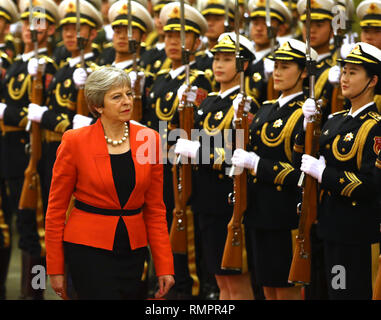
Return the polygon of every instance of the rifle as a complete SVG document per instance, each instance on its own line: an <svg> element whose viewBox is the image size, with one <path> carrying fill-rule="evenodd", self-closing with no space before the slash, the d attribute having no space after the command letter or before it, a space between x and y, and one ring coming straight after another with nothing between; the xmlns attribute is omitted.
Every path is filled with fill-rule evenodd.
<svg viewBox="0 0 381 320"><path fill-rule="evenodd" d="M39 175L37 171L37 165L41 157L41 131L39 123L35 122L28 122L27 129L30 133L30 143L27 147L26 150L30 155L29 163L24 173L24 180L19 203L19 209L23 210L25 209L36 210L38 205L40 182ZM41 105L43 101L42 65L39 64L37 75L33 77L32 88L31 102L36 104ZM38 50L37 31L34 24L32 0L30 0L29 12L29 19L31 35L34 46L34 58L38 60ZM29 128L31 124L31 130Z"/></svg>
<svg viewBox="0 0 381 320"><path fill-rule="evenodd" d="M224 24L224 28L225 32L230 32L231 27L230 29L229 18L229 4L230 0L225 0L225 13L224 18L225 16Z"/></svg>
<svg viewBox="0 0 381 320"><path fill-rule="evenodd" d="M242 254L243 250L243 227L242 223L243 215L246 210L247 202L247 172L245 168L239 173L235 174L233 180L233 193L229 195L230 203L234 203L233 215L227 227L227 236L225 244L221 266L222 269L235 270L242 270L243 266ZM244 97L239 105L235 122L235 130L239 130L245 134L242 135L236 135L237 142L237 146L244 149L248 141L248 122L247 115L244 111L246 96L244 84L244 58L240 55L239 28L239 19L238 0L236 0L235 23L236 45L235 49L236 59L236 66L237 70L240 74L240 92ZM233 165L228 176L232 177L236 168Z"/></svg>
<svg viewBox="0 0 381 320"><path fill-rule="evenodd" d="M270 39L271 55L273 56L275 49L275 45L276 31L271 25L270 4L270 0L266 0L266 15L265 19L267 28L268 38ZM279 92L275 90L274 91L274 87L273 76L271 75L268 80L267 87L267 99L270 100L278 98L279 94Z"/></svg>
<svg viewBox="0 0 381 320"><path fill-rule="evenodd" d="M381 300L381 256L380 254L378 261L378 270L377 274L373 291L373 295L372 300Z"/></svg>
<svg viewBox="0 0 381 320"><path fill-rule="evenodd" d="M86 41L80 34L80 0L76 0L76 27L77 39L77 43L80 53L80 60L81 68L85 69L86 71L84 56L85 41ZM80 86L77 94L76 113L81 115L88 116L89 112L86 101L84 91L84 86Z"/></svg>
<svg viewBox="0 0 381 320"><path fill-rule="evenodd" d="M310 176L302 173L299 180L298 186L303 187L301 208L298 204L299 218L298 234L296 237L296 242L288 281L291 283L296 283L309 284L311 271L311 241L310 236L311 226L315 223L317 215L318 191L318 184L317 180ZM305 141L305 153L315 157L318 155L319 147L321 112L320 104L317 102L317 111L307 122ZM315 100L314 84L315 86L315 63L311 57L310 34L311 8L311 0L307 0L307 18L306 23L307 35L306 44L307 48L306 53L306 60L309 77L309 97Z"/></svg>
<svg viewBox="0 0 381 320"><path fill-rule="evenodd" d="M131 0L127 0L128 10L128 27L127 31L128 33L129 51L133 56L133 70L136 75L136 79L134 85L132 89L133 97L133 107L131 119L139 122L142 118L142 102L141 87L140 83L141 77L138 73L137 62L137 50L138 44L136 40L132 38L132 7Z"/></svg>
<svg viewBox="0 0 381 320"><path fill-rule="evenodd" d="M175 207L173 211L173 220L170 232L170 239L174 253L185 254L187 253L187 245L188 241L187 234L187 228L189 221L187 221L187 204L190 197L192 188L191 177L191 163L181 163L180 156L177 158L173 167L173 182L175 202ZM186 132L187 138L191 138L191 131L194 126L194 112L193 105L188 103L185 97L179 104L178 110L179 114L179 126ZM187 90L189 90L190 84L189 76L190 70L189 62L190 52L185 47L185 15L184 0L180 1L180 12L181 28L180 32L181 40L183 65L185 65Z"/></svg>
<svg viewBox="0 0 381 320"><path fill-rule="evenodd" d="M334 113L343 110L344 104L344 98L341 92L341 89L340 84L335 84L332 92L331 107L331 111L329 112ZM341 28L341 23L333 23L334 39L335 47L336 51L337 59L341 59L341 54L340 50L343 42L345 28ZM349 21L349 17L346 17L345 22L346 27L348 27L350 22ZM339 19L341 19L341 12L339 12L335 11L332 13L336 13L340 14ZM334 8L338 8L337 6ZM336 9L338 10L340 11L340 9Z"/></svg>

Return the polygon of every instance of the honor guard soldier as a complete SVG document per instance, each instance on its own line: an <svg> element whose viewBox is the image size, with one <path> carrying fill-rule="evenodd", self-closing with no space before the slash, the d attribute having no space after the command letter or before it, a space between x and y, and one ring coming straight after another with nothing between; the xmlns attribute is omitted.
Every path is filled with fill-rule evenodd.
<svg viewBox="0 0 381 320"><path fill-rule="evenodd" d="M146 43L146 48L143 54L141 55L140 66L144 68L148 72L152 73L154 75L162 69L166 69L170 68L170 59L167 58L164 48L164 36L163 25L161 24L160 15L161 9L168 3L173 1L161 0L154 0L153 3L154 21L155 31L153 31L147 36ZM152 36L152 35L156 35L157 41L149 44L148 41Z"/></svg>
<svg viewBox="0 0 381 320"><path fill-rule="evenodd" d="M286 30L287 25L291 23L291 11L285 6L281 0L270 0L269 4L271 8L269 8L271 24L271 33L268 32L270 26L266 25L266 0L251 0L248 5L251 21L250 36L255 45L255 55L256 59L250 67L249 73L252 76L246 80L246 92L248 93L257 99L260 104L267 100L276 98L277 94L273 92L273 87L271 81L269 82L272 73L274 62L266 58L277 45L276 42L276 36L278 32L285 33L281 30ZM269 83L269 91L267 87Z"/></svg>
<svg viewBox="0 0 381 320"><path fill-rule="evenodd" d="M0 300L6 300L6 288L5 284L6 282L11 253L11 249L12 209L9 207L8 202L5 181L1 170L0 173L0 248ZM18 21L19 14L16 6L12 0L2 0L0 4L0 18L1 32L0 37L4 39L10 24ZM0 45L0 60L1 80L5 77L5 72L11 64L13 62L6 52L5 44ZM4 98L6 89L1 82L0 92ZM0 139L0 158L3 151L2 142Z"/></svg>
<svg viewBox="0 0 381 320"><path fill-rule="evenodd" d="M334 16L332 10L335 4L334 0L315 0L311 2L311 17L310 28L311 32L310 39L311 47L317 51L319 55L316 66L315 96L317 100L322 99L322 122L324 123L331 111L331 105L333 86L328 80L330 68L336 65L336 58L333 54L330 47L330 41L333 36L333 32L332 21ZM297 6L300 16L300 20L304 23L303 34L304 40L306 36L306 8L307 0L299 0Z"/></svg>
<svg viewBox="0 0 381 320"><path fill-rule="evenodd" d="M296 210L299 193L297 184L300 174L299 168L295 168L292 163L292 152L296 136L303 124L303 116L301 107L306 99L303 90L303 81L307 77L306 64L306 44L300 41L292 39L285 42L269 58L275 60L273 77L274 81L274 89L283 93L277 100L264 102L255 115L250 127L249 140L246 151L241 149L235 149L232 159L232 165L249 169L248 205L244 220L252 250L253 267L258 283L263 286L265 297L270 300L301 299L300 287L295 287L288 283L288 276L293 254L293 234L298 225L298 216ZM317 60L317 53L312 48L311 55L312 60Z"/></svg>
<svg viewBox="0 0 381 320"><path fill-rule="evenodd" d="M56 65L52 59L47 56L48 52L47 47L48 37L54 33L58 17L57 5L52 0L38 0L33 2L33 7L44 8L34 12L32 22L37 31L37 58L34 58L35 53L35 44L30 31L31 27L29 22L30 14L29 0L24 0L19 3L22 23L22 38L24 45L24 53L16 57L13 63L7 70L4 81L6 88L3 95L0 113L2 133L2 150L1 169L9 195L9 202L12 212L18 212L17 219L17 227L20 235L19 246L22 251L22 270L21 297L27 299L41 299L43 291L39 290L33 290L31 286L31 268L36 264L43 264L43 260L40 255L41 249L37 232L37 219L35 213L30 214L18 209L19 200L24 178L24 172L29 161L26 146L29 142L29 133L24 130L27 123L28 107L31 100L32 86L32 77L39 62L44 65L43 82L43 92L48 86L56 71Z"/></svg>
<svg viewBox="0 0 381 320"><path fill-rule="evenodd" d="M116 56L112 66L125 70L130 76L132 83L132 88L135 88L135 82L138 75L140 80L139 87L142 92L136 93L142 97L142 105L144 106L146 102L146 96L153 82L153 75L150 73L145 73L143 68L140 67L140 45L145 38L153 29L153 22L151 16L144 6L137 2L131 0L131 19L132 29L131 40L136 41L137 45L135 57L133 53L130 51L128 33L129 24L128 15L128 4L123 0L119 0L110 7L109 14L109 19L114 30L113 41L113 46L116 52Z"/></svg>
<svg viewBox="0 0 381 320"><path fill-rule="evenodd" d="M108 43L104 43L102 52L101 53L97 59L97 64L100 66L109 66L114 62L116 53L115 54L115 49L113 46L113 41L110 41ZM112 25L110 24L107 28L109 36L112 40L114 31ZM147 5L147 1L145 0L139 0L135 2L137 2L144 6L146 9ZM141 55L144 51L144 45L140 43L140 53ZM109 3L110 7L118 0L111 0ZM128 1L128 0L124 1L127 5ZM110 8L107 13L107 16L109 13Z"/></svg>
<svg viewBox="0 0 381 320"><path fill-rule="evenodd" d="M54 49L53 55L54 59L59 66L60 67L65 63L67 58L71 57L71 53L66 47L63 42L64 41L60 41ZM92 51L94 52L95 58L99 56L102 50L103 44L98 42L103 42L99 33L92 43ZM99 11L100 9L100 2L99 0L93 1L85 0L89 3L94 6L95 9Z"/></svg>
<svg viewBox="0 0 381 320"><path fill-rule="evenodd" d="M234 110L239 104L242 99L242 95L238 95L240 88L240 73L237 72L235 50L236 36L233 32L221 34L216 45L210 50L214 54L213 69L214 75L221 91L210 93L195 113L195 128L203 132L197 140L179 139L176 144L175 153L185 157L198 160L193 168L193 175L191 205L200 226L202 259L205 260L208 272L215 276L219 289L219 300L246 300L253 299L253 293L247 267L240 271L225 270L221 269L221 265L227 232L227 226L232 216L233 208L228 202L228 197L233 189L232 179L225 174L227 167L224 155L232 152L231 148L232 136L226 133L232 128L232 121L234 117ZM244 36L239 37L240 54L244 59L244 68L246 71L254 56L254 50L252 42ZM259 106L254 97L248 97L246 102L248 111L255 113ZM217 136L222 139L213 139ZM204 154L208 159L203 158Z"/></svg>
<svg viewBox="0 0 381 320"><path fill-rule="evenodd" d="M317 234L323 240L323 244L326 281L328 285L328 298L336 300L348 299L364 300L372 298L372 283L375 279L379 251L381 211L379 205L379 191L374 175L376 159L380 150L381 132L380 117L374 102L374 95L381 92L380 74L381 62L381 50L369 44L361 42L356 44L346 58L342 60L343 70L340 81L343 96L350 100L351 108L331 115L322 128L319 143L320 159L304 154L304 134L299 134L294 149L301 159L301 170L318 181L320 187L318 199ZM307 99L302 108L304 116L308 120L316 111L315 100ZM338 272L331 271L339 266L341 272L345 272L345 289L334 280Z"/></svg>
<svg viewBox="0 0 381 320"><path fill-rule="evenodd" d="M367 0L361 2L358 6L356 12L357 16L360 21L361 33L361 41L367 43L371 44L381 50L381 0ZM376 94L375 99L379 113L381 113L381 96Z"/></svg>
<svg viewBox="0 0 381 320"><path fill-rule="evenodd" d="M73 118L81 106L86 106L83 100L78 99L78 88L84 84L87 77L87 73L92 68L96 68L95 59L91 44L97 34L97 30L102 27L102 18L100 12L95 9L91 4L84 0L80 0L80 19L77 23L76 0L65 0L59 5L60 23L64 44L67 50L71 52L72 57L67 59L67 61L57 72L48 89L44 107L36 104L29 104L29 110L28 119L40 123L42 130L42 155L40 163L42 183L44 207L46 208L52 171L56 155L56 151L60 143L64 131L73 128ZM83 42L83 58L84 68L81 67L82 56L80 50L77 38L76 23L80 24L80 29L81 42ZM81 120L88 124L89 122L87 118L88 112L84 112L86 116L78 121L77 125L82 126Z"/></svg>
<svg viewBox="0 0 381 320"><path fill-rule="evenodd" d="M14 58L15 54L15 49L13 41L13 37L10 33L10 25L18 21L18 10L16 4L11 0L5 0L0 2L0 46L1 58L4 59L2 67L3 68L8 66L8 60Z"/></svg>
<svg viewBox="0 0 381 320"><path fill-rule="evenodd" d="M160 132L163 141L164 175L164 199L167 209L167 217L170 222L174 205L172 175L172 162L168 164L169 159L167 155L167 139L170 129L168 126L176 112L180 100L182 95L178 90L186 81L186 67L182 62L182 50L180 32L181 28L180 15L180 2L174 2L166 5L161 10L160 17L165 35L164 39L166 55L171 61L171 69L167 69L159 71L156 76L148 98L146 109L143 113L144 117L144 123L148 126ZM203 72L196 69L194 53L200 43L200 36L204 35L207 29L207 24L204 18L198 10L186 4L184 13L185 19L185 49L190 51L189 64L190 69L189 78L190 86L196 86L199 98L195 103L197 107L211 90L211 81ZM178 296L191 298L190 288L193 282L188 274L187 261L178 261L183 259L175 256L176 280L175 289L177 292ZM177 120L173 123L177 124Z"/></svg>
<svg viewBox="0 0 381 320"><path fill-rule="evenodd" d="M227 3L228 9L226 6L226 1L222 0L204 0L201 4L201 13L207 21L208 25L208 29L205 35L208 41L207 48L203 50L196 53L196 64L198 69L203 71L212 69L213 55L210 50L216 45L219 37L223 32L228 32L234 28L234 16L235 4L233 0L229 0ZM228 11L227 16L225 12L227 8Z"/></svg>

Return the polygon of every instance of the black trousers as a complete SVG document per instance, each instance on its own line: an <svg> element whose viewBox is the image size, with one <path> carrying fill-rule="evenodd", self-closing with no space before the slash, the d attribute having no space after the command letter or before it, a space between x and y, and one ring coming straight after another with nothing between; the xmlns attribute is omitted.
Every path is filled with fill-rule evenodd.
<svg viewBox="0 0 381 320"><path fill-rule="evenodd" d="M146 285L141 279L144 269L144 263L147 257L148 251L146 246L132 251L129 244L128 234L124 223L121 218L118 224L114 243L114 247L112 251L66 242L64 242L65 255L65 259L75 292L79 300L134 300L145 299L147 294Z"/></svg>

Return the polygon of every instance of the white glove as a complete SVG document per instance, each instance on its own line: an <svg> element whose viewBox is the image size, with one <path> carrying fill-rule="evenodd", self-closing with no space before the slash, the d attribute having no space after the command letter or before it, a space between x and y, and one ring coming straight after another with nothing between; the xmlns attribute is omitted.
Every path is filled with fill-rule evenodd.
<svg viewBox="0 0 381 320"><path fill-rule="evenodd" d="M5 108L6 110L7 105L3 103L0 103L0 120L2 120L4 116Z"/></svg>
<svg viewBox="0 0 381 320"><path fill-rule="evenodd" d="M243 96L240 92L233 101L234 114L233 119L233 127L235 127L235 121L237 118L237 114L239 106L243 98ZM246 100L244 106L244 112L248 113L251 109L252 98L250 97L246 97Z"/></svg>
<svg viewBox="0 0 381 320"><path fill-rule="evenodd" d="M338 85L340 83L341 69L338 65L331 67L329 71L328 78L329 82L333 85Z"/></svg>
<svg viewBox="0 0 381 320"><path fill-rule="evenodd" d="M264 74L267 81L272 74L273 74L274 70L274 66L275 62L274 61L267 58L265 58L264 61Z"/></svg>
<svg viewBox="0 0 381 320"><path fill-rule="evenodd" d="M318 180L319 183L321 183L323 173L326 167L325 159L324 156L320 156L319 160L309 155L305 154L303 154L302 158L301 171L302 171L309 175Z"/></svg>
<svg viewBox="0 0 381 320"><path fill-rule="evenodd" d="M305 132L307 125L307 123L310 117L315 114L316 110L316 104L314 100L310 98L307 98L302 107L302 109L304 117L303 127Z"/></svg>
<svg viewBox="0 0 381 320"><path fill-rule="evenodd" d="M86 80L88 75L86 70L83 68L77 68L73 73L73 80L76 86L79 87L85 85Z"/></svg>
<svg viewBox="0 0 381 320"><path fill-rule="evenodd" d="M185 92L188 85L184 84L182 85L181 85L177 92L177 94L179 101L182 101L184 95L186 95L187 102L190 103L194 103L197 97L197 91L198 87L196 86L192 86L188 92Z"/></svg>
<svg viewBox="0 0 381 320"><path fill-rule="evenodd" d="M46 66L46 62L44 58L37 59L35 58L31 58L28 63L27 68L28 72L31 76L35 76L37 75L39 64L41 67L41 72L44 73Z"/></svg>
<svg viewBox="0 0 381 320"><path fill-rule="evenodd" d="M355 43L343 43L340 50L340 54L342 59L345 59L352 50L354 47Z"/></svg>
<svg viewBox="0 0 381 320"><path fill-rule="evenodd" d="M131 71L129 74L129 75L131 82L131 88L133 88L135 87L135 83L138 75L140 79L140 93L138 94L142 94L144 85L145 83L145 76L144 72L140 71L136 74L136 72L135 71Z"/></svg>
<svg viewBox="0 0 381 320"><path fill-rule="evenodd" d="M174 152L178 155L179 154L186 157L193 159L195 159L197 154L197 152L200 147L200 142L198 141L193 141L186 139L179 138L177 141Z"/></svg>
<svg viewBox="0 0 381 320"><path fill-rule="evenodd" d="M40 106L36 104L32 103L29 104L28 113L28 120L40 123L44 112L48 111L48 107L44 106Z"/></svg>
<svg viewBox="0 0 381 320"><path fill-rule="evenodd" d="M81 128L82 127L89 126L91 123L93 119L90 117L85 116L78 114L76 114L73 119L73 129Z"/></svg>
<svg viewBox="0 0 381 320"><path fill-rule="evenodd" d="M248 152L244 150L239 148L234 151L231 161L234 166L244 168L255 170L254 171L256 175L258 165L260 158L256 153L252 152Z"/></svg>

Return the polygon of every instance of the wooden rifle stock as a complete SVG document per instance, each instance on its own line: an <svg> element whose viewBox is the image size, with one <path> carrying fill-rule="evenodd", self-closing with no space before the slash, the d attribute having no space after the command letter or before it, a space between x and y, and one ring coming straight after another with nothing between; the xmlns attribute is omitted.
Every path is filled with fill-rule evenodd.
<svg viewBox="0 0 381 320"><path fill-rule="evenodd" d="M38 196L38 188L39 178L37 170L37 166L39 161L41 157L41 131L39 123L33 121L31 125L30 141L31 149L29 162L24 174L24 181L20 198L19 203L19 209L29 209L34 210L37 208ZM43 95L42 72L39 70L36 76L33 80L32 85L32 93L31 102L36 104L41 105L43 100Z"/></svg>
<svg viewBox="0 0 381 320"><path fill-rule="evenodd" d="M298 234L296 238L296 242L288 281L291 283L309 284L311 275L311 244L310 233L312 225L315 223L317 216L318 192L318 184L317 180L308 175L304 175L304 182L301 208L299 220ZM312 156L316 157L318 153L319 149L320 126L321 114L315 114L315 120L307 123L305 142L305 153Z"/></svg>
<svg viewBox="0 0 381 320"><path fill-rule="evenodd" d="M272 74L269 78L267 85L267 100L271 100L276 99L279 97L279 91L275 90L274 87L274 82Z"/></svg>
<svg viewBox="0 0 381 320"><path fill-rule="evenodd" d="M186 215L187 209L187 204L192 192L192 183L191 179L192 169L190 163L182 163L178 169L176 164L173 165L173 182L175 202L175 207L173 211L173 219L170 234L170 240L172 247L174 253L187 254L187 219ZM190 138L194 123L194 111L192 106L186 106L186 102L182 107L179 108L179 113L180 127L186 132L187 136L186 138Z"/></svg>
<svg viewBox="0 0 381 320"><path fill-rule="evenodd" d="M136 80L133 89L132 87L133 95L133 107L131 119L140 122L142 118L142 105L141 86L140 84L141 80L141 76L139 76L137 72L136 74L137 79Z"/></svg>
<svg viewBox="0 0 381 320"><path fill-rule="evenodd" d="M336 85L338 86L335 86L332 93L332 96L331 111L329 112L334 113L340 111L342 111L344 107L344 98L341 92L341 90L340 85Z"/></svg>
<svg viewBox="0 0 381 320"><path fill-rule="evenodd" d="M221 266L222 269L242 271L243 265L242 255L244 242L243 239L243 227L242 223L243 215L246 210L247 204L247 170L243 169L242 173L234 175L234 186L233 197L234 205L233 214L227 228L227 236L225 244ZM237 112L237 119L235 122L236 129L243 130L243 136L241 135L236 138L237 140L241 138L237 145L245 149L248 139L248 125L247 116L244 112L245 99L242 99Z"/></svg>
<svg viewBox="0 0 381 320"><path fill-rule="evenodd" d="M89 112L86 101L84 92L84 88L79 88L77 95L77 102L76 109L76 113L84 116L88 116Z"/></svg>
<svg viewBox="0 0 381 320"><path fill-rule="evenodd" d="M372 300L381 300L381 254L379 257L378 266L378 270L375 282L373 291L373 295Z"/></svg>

